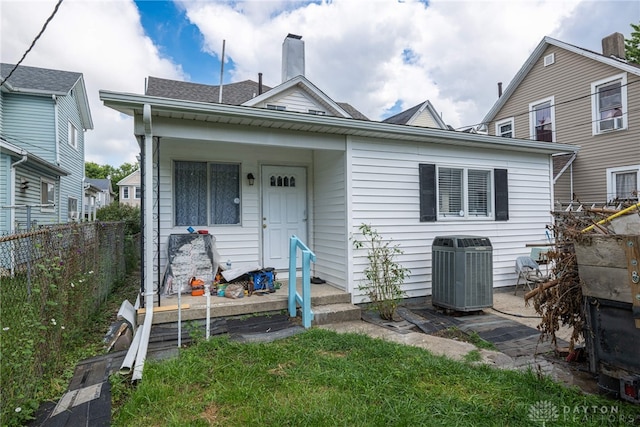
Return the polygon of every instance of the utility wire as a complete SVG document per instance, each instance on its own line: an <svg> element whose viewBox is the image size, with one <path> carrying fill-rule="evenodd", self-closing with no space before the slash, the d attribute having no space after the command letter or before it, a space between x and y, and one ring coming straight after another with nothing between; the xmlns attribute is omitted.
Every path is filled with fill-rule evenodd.
<svg viewBox="0 0 640 427"><path fill-rule="evenodd" d="M549 108L570 103L595 96L599 94L599 91L594 93L590 93L566 100L552 104ZM533 112L530 110L520 112L507 117L499 118L495 118L489 121L491 122L499 122L507 119L529 115ZM465 129L482 125L488 123L474 123L476 124L467 125L456 128L458 129ZM634 80L620 85L621 88L627 86L638 83L640 83L640 80Z"/></svg>
<svg viewBox="0 0 640 427"><path fill-rule="evenodd" d="M22 57L13 68L10 72L7 77L0 82L0 86L4 85L5 83L11 76L17 68L23 61L27 55L32 49L37 41L41 36L44 32L46 28L49 23L53 18L57 12L63 0L59 0L54 9L52 13L46 21L38 34L32 42L29 48L25 52Z"/></svg>

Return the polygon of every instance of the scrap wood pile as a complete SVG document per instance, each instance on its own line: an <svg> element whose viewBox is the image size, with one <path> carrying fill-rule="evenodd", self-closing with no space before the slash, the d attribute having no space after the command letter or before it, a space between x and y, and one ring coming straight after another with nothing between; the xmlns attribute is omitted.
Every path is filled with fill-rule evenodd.
<svg viewBox="0 0 640 427"><path fill-rule="evenodd" d="M583 299L574 244L588 238L588 233L607 234L615 234L609 226L609 220L621 212L598 208L586 208L577 212L569 211L554 211L555 224L547 227L553 232L555 240L555 247L547 253L549 263L553 266L550 279L525 295L526 304L533 298L533 305L537 313L542 316L541 323L537 326L541 333L541 341L550 337L553 344L557 344L556 333L561 326L567 326L572 329L569 346L569 350L573 351L575 344L582 340L586 321L583 306ZM640 214L640 206L636 204L629 207L623 211L635 210Z"/></svg>

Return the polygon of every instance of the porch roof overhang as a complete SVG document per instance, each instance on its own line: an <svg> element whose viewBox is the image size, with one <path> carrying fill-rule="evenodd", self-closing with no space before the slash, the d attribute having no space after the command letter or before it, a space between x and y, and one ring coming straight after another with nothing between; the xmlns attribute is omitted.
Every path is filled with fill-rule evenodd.
<svg viewBox="0 0 640 427"><path fill-rule="evenodd" d="M70 175L70 172L35 155L7 141L3 138L0 138L0 151L8 154L13 157L19 158L20 157L26 156L29 166L41 172L49 175L61 177Z"/></svg>
<svg viewBox="0 0 640 427"><path fill-rule="evenodd" d="M238 125L250 127L318 134L354 136L392 140L430 143L454 146L504 150L508 151L545 154L550 155L563 152L577 152L580 147L567 144L551 143L522 139L508 138L446 130L337 117L317 115L244 106L188 101L142 95L100 90L100 98L106 106L134 118L142 118L144 105L150 105L152 117L232 125ZM153 136L162 136L155 132Z"/></svg>

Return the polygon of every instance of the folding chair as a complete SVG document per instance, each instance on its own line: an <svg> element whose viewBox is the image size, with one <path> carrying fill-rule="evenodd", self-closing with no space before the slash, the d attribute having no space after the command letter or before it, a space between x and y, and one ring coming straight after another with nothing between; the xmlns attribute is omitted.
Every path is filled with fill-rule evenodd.
<svg viewBox="0 0 640 427"><path fill-rule="evenodd" d="M523 289L525 285L531 290L533 289L532 285L542 283L546 281L547 277L542 274L539 266L534 259L529 256L521 256L516 259L515 266L515 270L518 276L514 292L514 296L517 292L518 286L522 280Z"/></svg>

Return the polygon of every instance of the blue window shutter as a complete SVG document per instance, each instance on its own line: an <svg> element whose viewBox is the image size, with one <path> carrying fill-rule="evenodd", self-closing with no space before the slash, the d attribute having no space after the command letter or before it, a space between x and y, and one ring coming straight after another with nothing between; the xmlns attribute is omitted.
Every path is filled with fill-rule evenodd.
<svg viewBox="0 0 640 427"><path fill-rule="evenodd" d="M495 195L495 221L505 221L509 220L509 212L508 189L508 169L494 169Z"/></svg>
<svg viewBox="0 0 640 427"><path fill-rule="evenodd" d="M419 164L419 177L420 211L420 222L434 222L437 220L436 207L436 171L435 164Z"/></svg>

